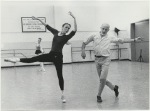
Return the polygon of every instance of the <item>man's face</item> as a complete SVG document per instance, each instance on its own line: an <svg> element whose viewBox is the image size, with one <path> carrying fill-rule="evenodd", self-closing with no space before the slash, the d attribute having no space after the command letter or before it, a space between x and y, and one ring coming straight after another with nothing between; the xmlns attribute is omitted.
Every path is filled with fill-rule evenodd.
<svg viewBox="0 0 150 111"><path fill-rule="evenodd" d="M71 28L70 25L66 24L62 27L62 31L64 34L68 33L70 28Z"/></svg>
<svg viewBox="0 0 150 111"><path fill-rule="evenodd" d="M102 26L101 29L101 33L103 36L106 35L109 30L109 27Z"/></svg>

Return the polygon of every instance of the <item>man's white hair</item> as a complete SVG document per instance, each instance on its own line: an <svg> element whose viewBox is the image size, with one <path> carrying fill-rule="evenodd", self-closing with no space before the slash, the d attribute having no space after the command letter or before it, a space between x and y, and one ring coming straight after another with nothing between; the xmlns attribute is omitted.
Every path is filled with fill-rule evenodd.
<svg viewBox="0 0 150 111"><path fill-rule="evenodd" d="M106 23L104 23L101 25L101 29L102 28L106 27L104 28L110 28L110 25Z"/></svg>

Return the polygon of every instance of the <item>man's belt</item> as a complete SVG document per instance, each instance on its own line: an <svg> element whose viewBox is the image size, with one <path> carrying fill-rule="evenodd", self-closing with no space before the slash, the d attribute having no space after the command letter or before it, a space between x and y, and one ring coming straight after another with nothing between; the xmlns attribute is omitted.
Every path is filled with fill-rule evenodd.
<svg viewBox="0 0 150 111"><path fill-rule="evenodd" d="M99 58L102 57L106 57L104 56L99 56L95 55L95 57Z"/></svg>

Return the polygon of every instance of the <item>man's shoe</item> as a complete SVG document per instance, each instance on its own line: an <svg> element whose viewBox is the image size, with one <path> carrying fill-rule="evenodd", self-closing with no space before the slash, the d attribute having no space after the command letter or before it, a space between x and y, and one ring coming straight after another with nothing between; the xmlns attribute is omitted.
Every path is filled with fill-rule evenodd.
<svg viewBox="0 0 150 111"><path fill-rule="evenodd" d="M62 103L66 103L66 100L63 94L61 97Z"/></svg>
<svg viewBox="0 0 150 111"><path fill-rule="evenodd" d="M119 88L116 84L114 88L115 96L118 97L119 93L118 88L119 90Z"/></svg>
<svg viewBox="0 0 150 111"><path fill-rule="evenodd" d="M97 96L97 102L102 102L102 100L100 96Z"/></svg>

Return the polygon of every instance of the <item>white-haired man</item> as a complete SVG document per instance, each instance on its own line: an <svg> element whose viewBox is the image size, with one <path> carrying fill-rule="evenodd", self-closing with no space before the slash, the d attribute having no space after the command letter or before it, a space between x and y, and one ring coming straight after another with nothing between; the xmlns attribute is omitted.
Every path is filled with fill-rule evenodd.
<svg viewBox="0 0 150 111"><path fill-rule="evenodd" d="M107 80L108 71L110 62L111 61L110 56L110 47L111 43L129 43L141 40L143 39L140 37L138 37L134 39L127 39L129 38L124 39L113 37L109 37L107 33L108 32L110 27L109 24L106 23L102 24L100 28L100 32L95 35L91 35L88 39L83 42L82 47L82 51L81 55L84 60L86 56L85 52L85 48L88 43L93 42L93 45L95 57L95 61L98 74L100 83L99 84L99 88L97 98L97 102L102 102L101 95L105 85L106 85L112 90L115 92L115 96L118 97L119 93L118 88L120 88L116 85L113 85L112 83Z"/></svg>

